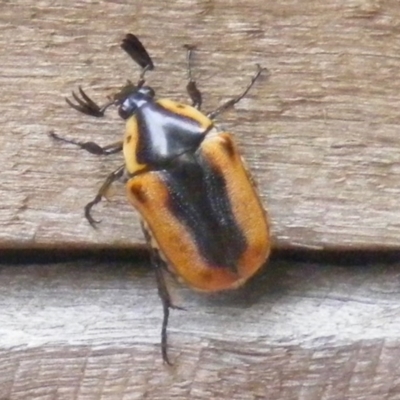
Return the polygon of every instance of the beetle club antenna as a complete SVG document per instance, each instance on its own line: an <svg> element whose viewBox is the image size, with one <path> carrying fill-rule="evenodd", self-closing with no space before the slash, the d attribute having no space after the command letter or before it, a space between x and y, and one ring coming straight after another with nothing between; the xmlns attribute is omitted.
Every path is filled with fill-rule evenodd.
<svg viewBox="0 0 400 400"><path fill-rule="evenodd" d="M200 110L202 102L202 97L201 93L197 87L196 82L192 77L192 53L196 46L190 45L184 45L187 51L187 76L188 82L186 88L187 92L189 96L192 101L192 106Z"/></svg>
<svg viewBox="0 0 400 400"><path fill-rule="evenodd" d="M154 69L154 65L152 60L150 56L145 48L138 38L134 35L130 33L126 35L121 44L121 48L142 68L142 70L137 86L139 88L144 85L145 81L144 77L146 72Z"/></svg>

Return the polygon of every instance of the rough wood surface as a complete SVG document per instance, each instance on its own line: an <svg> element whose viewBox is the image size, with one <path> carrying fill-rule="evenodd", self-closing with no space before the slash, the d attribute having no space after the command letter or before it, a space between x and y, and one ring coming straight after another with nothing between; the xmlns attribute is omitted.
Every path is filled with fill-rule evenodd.
<svg viewBox="0 0 400 400"><path fill-rule="evenodd" d="M114 263L104 264L83 262L73 264L38 266L1 266L0 271L1 288L0 295L0 398L13 400L44 399L50 400L161 399L192 399L345 400L365 400L400 399L399 371L400 343L400 264L390 267L382 265L358 267L324 266L308 264L272 263L266 273L243 290L229 295L208 297L180 287L174 287L174 301L185 307L187 311L173 311L170 323L170 355L175 364L170 368L162 364L159 349L161 310L152 274L139 266Z"/></svg>
<svg viewBox="0 0 400 400"><path fill-rule="evenodd" d="M81 84L99 103L139 71L117 46L126 32L136 32L148 46L158 67L148 78L160 95L185 100L185 42L199 45L195 58L197 84L204 91L205 109L211 110L246 86L257 62L269 68L270 77L259 82L247 99L219 120L235 133L270 211L275 245L279 248L353 249L368 248L398 248L400 234L399 189L399 128L400 84L399 31L400 9L396 0L266 1L189 0L185 1L39 1L0 1L1 109L0 248L38 247L61 248L129 247L142 241L137 217L125 200L123 185L117 185L110 202L103 202L95 211L103 223L94 231L82 217L82 207L92 198L106 175L121 163L120 157L99 158L50 140L46 134L52 130L70 138L94 140L106 144L119 139L125 127L112 111L103 121L83 117L67 107L63 99ZM100 264L96 262L62 265L0 266L0 399L211 399L400 399L399 370L399 265L350 268L304 264L272 263L263 278L239 292L210 299L180 287L173 291L176 301L189 311L173 313L170 326L171 357L176 363L171 370L162 365L158 348L161 311L152 274L119 263Z"/></svg>
<svg viewBox="0 0 400 400"><path fill-rule="evenodd" d="M185 1L100 1L92 2L45 0L38 3L20 0L0 2L0 38L2 99L0 153L2 169L0 185L0 245L4 247L27 246L129 246L142 240L135 214L126 202L122 185L116 185L115 196L97 208L96 213L103 221L99 229L94 231L82 217L82 207L91 200L106 174L122 162L118 155L110 160L93 156L50 140L46 134L51 130L74 139L91 139L105 144L120 139L124 126L113 111L101 122L78 114L65 105L64 98L81 84L99 103L129 78L134 80L139 72L117 45L127 31L137 33L149 48L158 67L148 78L161 96L185 100L185 56L182 45L189 42L199 45L195 60L197 81L205 94L205 107L209 110L240 91L248 81L258 63L269 68L270 77L259 82L246 100L220 119L228 129L237 132L238 141L259 183L263 198L269 208L276 247L340 248L398 247L400 233L400 215L398 203L400 192L399 142L400 70L398 22L400 13L397 0L308 1L304 3L290 0L233 2L224 0Z"/></svg>

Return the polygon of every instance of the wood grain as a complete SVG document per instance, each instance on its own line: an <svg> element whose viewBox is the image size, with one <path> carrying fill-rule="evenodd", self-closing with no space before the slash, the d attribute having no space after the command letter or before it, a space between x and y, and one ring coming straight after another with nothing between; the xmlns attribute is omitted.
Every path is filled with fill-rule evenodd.
<svg viewBox="0 0 400 400"><path fill-rule="evenodd" d="M83 206L91 200L107 174L122 163L121 157L96 157L50 140L48 131L79 140L96 140L103 145L120 139L124 125L112 111L103 121L87 118L68 108L63 99L81 84L95 100L102 102L128 79L136 79L138 71L118 47L123 34L131 31L140 36L153 55L157 68L148 78L161 97L186 100L184 43L197 44L195 75L204 94L205 110L211 110L244 88L258 63L269 68L269 76L260 81L245 100L218 121L234 133L257 180L270 214L275 247L283 249L398 249L400 233L399 192L399 121L400 85L399 30L400 10L396 0L266 1L189 0L185 1L39 1L0 1L1 110L0 249L40 248L46 250L79 248L85 250L134 247L142 241L137 216L126 202L123 185L115 185L115 192L95 210L95 217L103 219L96 231L83 219ZM173 289L174 300L188 311L174 311L170 323L170 354L176 365L170 369L162 365L159 349L161 310L149 264L84 262L54 265L0 265L0 399L207 399L400 400L399 367L399 265L388 266L381 263L350 266L272 262L263 276L237 293L208 297L177 286Z"/></svg>
<svg viewBox="0 0 400 400"><path fill-rule="evenodd" d="M185 100L185 57L183 43L197 44L195 75L204 94L205 108L209 110L238 93L247 83L258 62L271 71L234 110L219 118L226 128L237 133L237 139L259 183L263 199L269 208L276 247L327 249L397 248L400 236L399 187L399 139L400 69L398 27L400 11L395 0L310 1L300 2L285 0L277 2L211 0L158 2L104 1L90 2L46 0L38 3L19 0L0 3L0 38L2 102L0 148L1 172L0 243L1 247L61 247L130 246L142 241L137 216L126 202L123 185L116 185L114 196L96 209L95 215L103 220L98 230L93 230L82 217L82 208L94 195L107 173L122 163L121 157L97 158L67 145L52 142L46 134L52 130L63 136L106 144L120 139L124 128L116 113L110 112L103 121L77 114L65 104L64 97L81 84L99 103L128 79L135 79L139 71L117 46L126 32L134 32L140 36L153 55L157 68L148 78L160 95Z"/></svg>
<svg viewBox="0 0 400 400"><path fill-rule="evenodd" d="M400 287L399 265L389 266L381 265L357 267L328 266L274 262L267 271L243 290L221 296L208 297L177 286L173 290L175 302L185 307L187 311L173 311L170 322L170 355L175 364L171 368L162 364L159 347L161 308L152 274L141 265L118 263L100 264L87 261L73 264L18 266L1 266L0 273L2 288L0 295L0 399L20 400L37 398L54 399L238 399L300 399L315 400L400 399L399 373Z"/></svg>

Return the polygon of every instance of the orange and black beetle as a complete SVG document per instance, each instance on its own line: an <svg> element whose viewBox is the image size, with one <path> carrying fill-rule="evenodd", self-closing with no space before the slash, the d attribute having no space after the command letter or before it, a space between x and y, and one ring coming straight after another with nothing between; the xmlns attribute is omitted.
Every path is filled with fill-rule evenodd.
<svg viewBox="0 0 400 400"><path fill-rule="evenodd" d="M263 71L260 67L243 93L206 115L199 111L201 104L201 94L191 76L191 59L192 47L186 45L188 58L188 79L187 90L192 102L192 106L166 99L156 99L154 90L145 84L145 72L154 68L151 58L136 36L128 34L123 41L121 47L143 70L136 86L130 82L108 103L100 107L79 88L80 96L73 93L76 104L67 99L69 105L80 112L96 117L103 117L106 109L113 105L118 106L119 114L127 122L124 140L102 148L94 142L78 142L60 137L51 132L52 137L78 146L92 153L105 155L123 151L125 163L109 175L96 196L85 208L85 216L92 225L96 223L90 213L92 207L102 199L110 185L117 179L125 178L128 198L143 218L143 230L151 252L152 265L155 269L159 291L164 311L162 330L162 358L169 364L167 353L167 328L169 309L173 307L164 279L163 271L170 271L192 288L208 292L213 292L236 288L244 283L258 271L269 256L270 242L268 221L254 185L230 133L219 130L212 121L218 114L231 107L243 98Z"/></svg>

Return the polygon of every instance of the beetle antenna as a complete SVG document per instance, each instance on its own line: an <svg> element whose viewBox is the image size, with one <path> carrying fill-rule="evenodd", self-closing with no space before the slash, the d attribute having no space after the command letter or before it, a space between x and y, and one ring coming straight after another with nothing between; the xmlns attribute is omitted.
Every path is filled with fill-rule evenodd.
<svg viewBox="0 0 400 400"><path fill-rule="evenodd" d="M189 96L192 101L192 106L198 109L202 108L201 107L202 101L202 97L201 93L197 87L196 82L192 77L192 53L196 46L190 45L183 45L187 50L187 76L188 82L186 88L187 92Z"/></svg>
<svg viewBox="0 0 400 400"><path fill-rule="evenodd" d="M121 48L142 68L142 70L137 86L139 88L144 85L145 81L144 77L147 71L154 69L154 65L152 60L150 56L145 48L139 39L135 35L128 33L123 40L121 44Z"/></svg>

